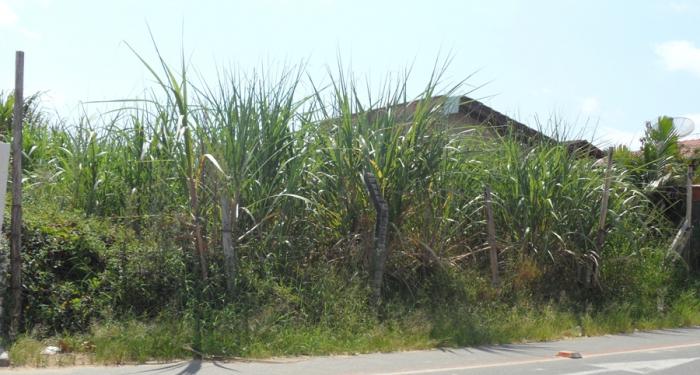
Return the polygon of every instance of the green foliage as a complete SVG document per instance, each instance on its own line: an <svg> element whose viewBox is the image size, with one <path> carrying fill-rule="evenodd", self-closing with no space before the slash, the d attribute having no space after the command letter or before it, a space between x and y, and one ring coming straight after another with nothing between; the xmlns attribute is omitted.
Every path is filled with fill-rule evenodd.
<svg viewBox="0 0 700 375"><path fill-rule="evenodd" d="M672 181L679 151L665 119L658 129L649 129L644 161L621 149L612 172L605 245L595 247L605 171L553 140L534 138L523 143L524 134L456 129L444 112L447 96L460 92L460 85L437 92L444 67L437 67L421 92L410 98L405 78L390 80L379 94L359 95L357 82L342 71L329 74L330 88L322 89L303 79L303 69L286 70L277 79L264 74L225 74L214 86L190 81L183 65L177 74L159 57L158 71L143 60L162 90L143 100L129 101L120 110L61 123L30 122L26 128L24 149L26 155L25 328L38 336L86 337L87 345L75 345L106 364L183 357L195 348L207 354L255 356L381 350L545 339L588 332L627 329L637 324L661 325L653 315L674 316L662 324L681 324L698 320L691 310L698 296L680 297L668 287L685 279L665 252L672 226L648 196L648 187ZM362 179L364 170L375 173L390 209L389 255L384 282L383 303L378 309L368 306L367 273L374 219ZM483 192L487 185L492 189L503 284L497 290L489 284ZM231 232L237 257L235 276L223 268L221 199L231 201L233 222ZM307 83L314 87L311 97L298 98L297 87ZM235 292L226 291L229 278L234 278Z"/></svg>
<svg viewBox="0 0 700 375"><path fill-rule="evenodd" d="M104 221L84 218L79 214L51 209L47 205L40 208L30 206L25 212L24 238L22 251L23 265L24 320L26 327L44 335L70 331L86 331L94 320L118 314L156 314L169 304L184 300L183 260L181 253L164 251L146 243L137 243L129 238L134 235L128 230L113 226Z"/></svg>
<svg viewBox="0 0 700 375"><path fill-rule="evenodd" d="M26 222L22 253L25 303L24 317L26 322L32 324L39 323L51 333L79 329L87 325L91 319L99 315L101 309L105 308L108 298L103 295L105 291L102 277L105 267L104 251L105 239L99 238L100 229L90 226L91 223L84 221L72 221L63 217L58 220L57 216L39 218L35 215L26 215L31 218Z"/></svg>
<svg viewBox="0 0 700 375"><path fill-rule="evenodd" d="M673 123L673 119L669 117L663 116L658 119L656 126L647 126L644 137L642 138L641 161L643 167L640 178L646 184L653 190L665 185L684 172L678 168L682 166L678 141L678 136Z"/></svg>
<svg viewBox="0 0 700 375"><path fill-rule="evenodd" d="M679 187L685 186L688 162L681 156L678 134L671 117L661 116L654 125L647 123L645 134L641 141L641 149L638 153L634 153L624 147L618 147L614 157L615 161L626 168L628 179L643 191L654 205L670 219L676 223L680 221L683 215L684 207L683 203L684 194Z"/></svg>
<svg viewBox="0 0 700 375"><path fill-rule="evenodd" d="M7 138L10 131L12 122L14 103L14 95L9 95L5 96L1 91L0 94L0 128L4 136Z"/></svg>
<svg viewBox="0 0 700 375"><path fill-rule="evenodd" d="M5 142L10 142L12 130L12 122L14 114L14 105L15 103L14 94L6 94L2 91L0 91L0 141ZM24 123L27 124L41 123L44 119L44 115L39 108L41 96L39 92L24 98L23 108L22 108L24 116Z"/></svg>

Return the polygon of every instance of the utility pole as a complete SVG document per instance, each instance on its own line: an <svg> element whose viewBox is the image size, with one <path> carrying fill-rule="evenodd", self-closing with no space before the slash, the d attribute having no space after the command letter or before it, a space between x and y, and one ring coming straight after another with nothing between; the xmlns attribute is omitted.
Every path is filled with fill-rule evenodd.
<svg viewBox="0 0 700 375"><path fill-rule="evenodd" d="M17 337L20 325L22 305L21 274L22 270L21 263L21 243L22 209L21 205L22 199L22 128L24 116L23 109L24 105L23 94L24 68L24 51L16 51L15 87L14 96L14 109L12 125L12 166L12 191L13 195L11 217L11 289L12 307L10 317L10 325L9 336L12 341Z"/></svg>

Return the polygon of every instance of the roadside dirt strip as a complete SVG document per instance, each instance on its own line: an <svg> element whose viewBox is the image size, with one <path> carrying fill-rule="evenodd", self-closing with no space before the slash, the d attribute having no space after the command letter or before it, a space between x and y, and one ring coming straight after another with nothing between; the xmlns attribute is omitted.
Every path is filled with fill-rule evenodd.
<svg viewBox="0 0 700 375"><path fill-rule="evenodd" d="M65 374L88 375L186 375L191 374L212 375L235 374L338 374L401 375L444 374L554 374L581 375L606 374L662 374L695 375L700 374L700 328L686 328L587 338L581 338L549 342L488 346L473 348L448 348L424 351L366 354L362 355L288 358L265 361L244 361L228 362L186 361L168 364L108 367L81 367L41 369L13 368L0 370L0 374L7 373L22 375L61 375Z"/></svg>

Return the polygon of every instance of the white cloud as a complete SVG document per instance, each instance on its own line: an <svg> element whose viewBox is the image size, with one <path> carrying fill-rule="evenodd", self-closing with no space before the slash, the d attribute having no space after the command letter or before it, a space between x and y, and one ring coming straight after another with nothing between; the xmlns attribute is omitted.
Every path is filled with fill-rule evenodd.
<svg viewBox="0 0 700 375"><path fill-rule="evenodd" d="M673 1L668 4L668 5L671 10L677 13L687 13L692 11L696 9L694 5L687 2L683 2Z"/></svg>
<svg viewBox="0 0 700 375"><path fill-rule="evenodd" d="M12 10L8 4L1 0L0 1L0 27L12 27L16 25L18 20L17 14Z"/></svg>
<svg viewBox="0 0 700 375"><path fill-rule="evenodd" d="M26 38L30 40L39 40L43 37L42 36L41 34L28 29L23 27L18 27L17 31Z"/></svg>
<svg viewBox="0 0 700 375"><path fill-rule="evenodd" d="M659 44L655 46L655 52L662 60L666 68L671 71L685 71L700 77L700 48L697 47L691 42L683 40L679 40L675 41L670 41Z"/></svg>
<svg viewBox="0 0 700 375"><path fill-rule="evenodd" d="M700 129L700 113L689 113L681 116L681 117L685 117L690 119L693 120L699 131Z"/></svg>
<svg viewBox="0 0 700 375"><path fill-rule="evenodd" d="M43 9L47 9L52 6L53 2L53 0L39 0L38 2L41 8Z"/></svg>
<svg viewBox="0 0 700 375"><path fill-rule="evenodd" d="M580 106L580 110L585 114L593 114L599 112L600 108L600 100L596 97L586 97L581 100Z"/></svg>
<svg viewBox="0 0 700 375"><path fill-rule="evenodd" d="M20 21L18 15L12 8L11 4L17 5L19 0L12 1L4 0L0 0L0 28L5 28L17 33L25 38L29 40L38 40L42 38L41 34L24 27ZM43 1L39 3L42 7L49 6L49 2L44 3Z"/></svg>
<svg viewBox="0 0 700 375"><path fill-rule="evenodd" d="M547 96L552 94L553 92L553 90L551 88L547 87L540 87L542 88L537 88L539 89L532 90L532 94L540 96Z"/></svg>
<svg viewBox="0 0 700 375"><path fill-rule="evenodd" d="M267 6L282 7L289 7L291 6L295 7L300 6L310 8L315 8L322 7L327 8L336 6L336 0L278 0L264 0L260 1Z"/></svg>

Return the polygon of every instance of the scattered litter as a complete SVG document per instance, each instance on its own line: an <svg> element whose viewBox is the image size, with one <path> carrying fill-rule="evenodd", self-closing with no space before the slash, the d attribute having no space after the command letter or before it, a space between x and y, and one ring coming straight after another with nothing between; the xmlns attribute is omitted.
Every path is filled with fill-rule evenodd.
<svg viewBox="0 0 700 375"><path fill-rule="evenodd" d="M1 348L0 349L0 367L7 367L10 365L8 352Z"/></svg>
<svg viewBox="0 0 700 375"><path fill-rule="evenodd" d="M580 359L583 357L582 356L579 352L565 351L559 351L556 356L558 357L574 359Z"/></svg>
<svg viewBox="0 0 700 375"><path fill-rule="evenodd" d="M60 353L60 348L55 346L47 346L41 353L41 354L48 355L55 355L59 353Z"/></svg>

